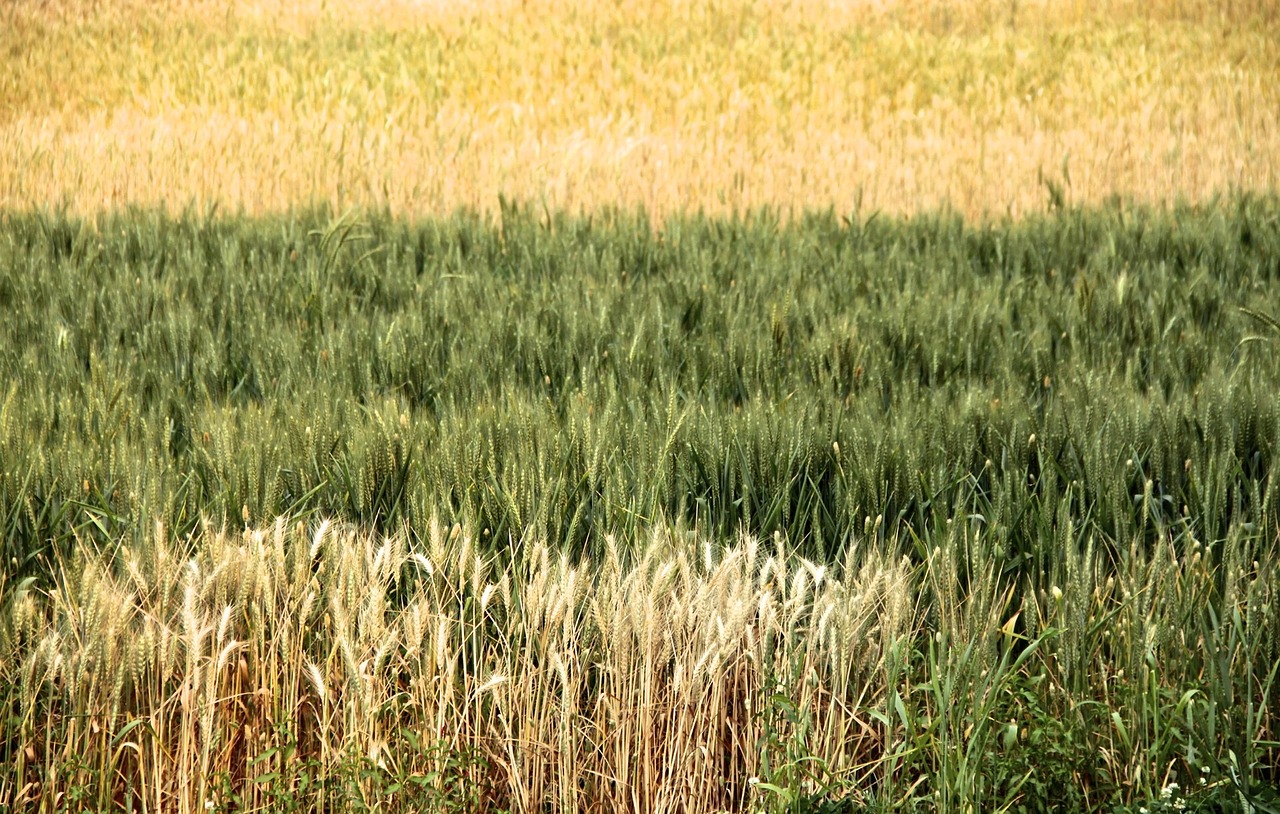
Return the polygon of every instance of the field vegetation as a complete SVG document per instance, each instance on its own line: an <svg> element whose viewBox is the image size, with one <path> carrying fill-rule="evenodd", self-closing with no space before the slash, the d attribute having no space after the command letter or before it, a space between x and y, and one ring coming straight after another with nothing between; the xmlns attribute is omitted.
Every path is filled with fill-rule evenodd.
<svg viewBox="0 0 1280 814"><path fill-rule="evenodd" d="M1280 15L1269 0L1032 1L826 2L815 0L636 2L337 0L290 2L18 0L0 11L0 206L65 205L84 215L127 205L209 206L260 214L319 204L381 208L407 215L499 210L499 196L563 211L645 207L656 218L682 212L731 213L772 206L788 214L829 207L908 214L948 207L973 218L1042 211L1047 183L1069 203L1098 203L1116 194L1137 202L1205 201L1226 190L1274 188L1280 166Z"/></svg>
<svg viewBox="0 0 1280 814"><path fill-rule="evenodd" d="M15 0L0 11L0 812L756 812L959 811L1280 812L1280 16L1270 0L563 2L559 0L162 0Z"/></svg>
<svg viewBox="0 0 1280 814"><path fill-rule="evenodd" d="M1280 202L1241 196L1202 207L1079 209L978 227L951 216L672 217L659 229L640 213L548 218L534 207L421 221L357 214L239 218L135 212L100 217L7 213L0 222L1 364L10 382L0 410L0 515L4 536L0 804L49 810L126 807L136 810L665 810L1058 809L1180 804L1264 812L1279 767L1278 513Z"/></svg>

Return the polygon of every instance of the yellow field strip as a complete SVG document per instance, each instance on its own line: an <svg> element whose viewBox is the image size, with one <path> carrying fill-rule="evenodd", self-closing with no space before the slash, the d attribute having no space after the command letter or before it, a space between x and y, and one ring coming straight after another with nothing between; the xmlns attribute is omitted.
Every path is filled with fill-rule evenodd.
<svg viewBox="0 0 1280 814"><path fill-rule="evenodd" d="M655 214L768 207L907 212L947 205L971 217L1042 210L1054 186L1068 203L1121 198L1147 202L1198 200L1233 189L1274 189L1280 176L1280 15L1272 3L981 3L663 2L333 2L39 3L23 0L0 14L0 206L64 205L84 213L124 205L209 205L255 213L323 202L417 214L496 208L500 196L568 210L643 206Z"/></svg>

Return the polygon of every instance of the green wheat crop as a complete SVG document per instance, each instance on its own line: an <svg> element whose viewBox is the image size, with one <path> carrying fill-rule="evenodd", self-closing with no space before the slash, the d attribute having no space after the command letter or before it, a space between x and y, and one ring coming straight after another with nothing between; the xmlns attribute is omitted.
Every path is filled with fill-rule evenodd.
<svg viewBox="0 0 1280 814"><path fill-rule="evenodd" d="M950 216L675 217L658 229L640 212L576 218L508 206L499 216L406 221L368 213L307 213L258 219L135 211L87 219L39 212L0 214L0 364L9 382L0 402L0 688L0 805L41 810L753 810L968 809L1266 804L1278 767L1277 480L1280 203L1242 195L1199 207L1065 209L1049 216L975 227Z"/></svg>

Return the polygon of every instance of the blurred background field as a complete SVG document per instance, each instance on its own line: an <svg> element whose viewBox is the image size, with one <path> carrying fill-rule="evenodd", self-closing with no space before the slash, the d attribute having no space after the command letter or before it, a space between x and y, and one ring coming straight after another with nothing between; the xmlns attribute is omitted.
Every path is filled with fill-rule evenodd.
<svg viewBox="0 0 1280 814"><path fill-rule="evenodd" d="M330 2L19 2L0 11L0 206L59 205L84 213L128 204L209 205L253 213L322 203L420 215L498 209L500 197L561 210L643 206L652 214L756 209L914 212L946 205L967 216L1023 214L1060 198L1069 202L1202 200L1221 191L1275 187L1280 165L1280 17L1271 2L899 2L622 2L334 0Z"/></svg>

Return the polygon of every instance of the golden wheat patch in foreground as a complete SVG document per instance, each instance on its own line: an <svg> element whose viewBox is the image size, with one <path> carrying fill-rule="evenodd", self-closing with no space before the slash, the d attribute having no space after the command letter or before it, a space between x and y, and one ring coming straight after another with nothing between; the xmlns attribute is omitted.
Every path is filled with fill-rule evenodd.
<svg viewBox="0 0 1280 814"><path fill-rule="evenodd" d="M1002 579L999 548L953 525L937 547L909 557L895 541L870 538L852 546L842 563L825 567L797 558L780 542L743 538L727 548L664 532L630 555L610 540L598 561L576 563L534 540L500 568L480 554L468 533L433 522L418 547L399 537L375 538L324 522L311 530L284 524L173 542L159 529L145 549L76 556L49 593L26 584L13 590L0 625L0 679L24 701L4 740L17 760L0 777L0 804L51 810L69 800L152 811L273 810L286 803L314 811L339 797L352 809L413 810L410 785L418 778L422 793L458 795L477 810L713 811L758 806L764 779L805 785L799 766L850 794L873 788L890 800L919 789L915 766L1029 753L1026 715L1073 718L1099 706L1104 727L1088 730L1091 761L1124 789L1153 769L1120 735L1142 730L1148 710L1123 701L1131 691L1163 691L1195 677L1178 672L1207 642L1190 642L1185 621L1212 603L1265 638L1274 604L1276 562L1225 562L1225 601L1206 557L1173 558L1167 544L1132 549L1118 569L1090 543L1062 551L1062 587L1039 588ZM930 795L983 800L983 777L941 773ZM1275 732L1274 710L1258 712L1258 738ZM1226 670L1248 669L1247 660L1231 658Z"/></svg>
<svg viewBox="0 0 1280 814"><path fill-rule="evenodd" d="M540 544L531 544L508 570L492 569L465 534L433 525L426 549L410 553L403 538L373 539L323 524L311 534L281 525L240 535L210 534L193 547L175 545L159 533L150 551L124 553L119 564L88 556L48 598L25 592L12 604L13 638L4 642L5 679L21 683L23 698L36 699L23 722L26 762L15 776L40 778L20 790L0 788L0 801L49 804L51 795L75 786L79 771L121 778L151 811L202 811L207 800L222 809L227 785L248 796L240 805L268 804L270 789L245 780L272 771L303 774L278 751L286 740L324 776L354 757L394 772L416 756L405 750L403 728L447 751L416 754L422 776L440 771L447 755L475 749L488 799L512 810L571 810L578 794L611 811L716 810L746 799L748 778L757 772L756 722L766 674L793 679L790 690L811 707L830 759L843 767L864 758L880 736L860 707L874 701L887 648L914 621L905 563L874 558L839 578L751 539L727 550L681 546L660 538L629 565L611 542L601 564L576 566ZM115 765L78 766L74 754Z"/></svg>
<svg viewBox="0 0 1280 814"><path fill-rule="evenodd" d="M948 205L968 215L1022 213L1054 201L1093 202L1115 195L1146 202L1199 199L1231 189L1275 189L1280 167L1280 23L1273 4L1114 0L1108 3L828 3L811 0L619 3L393 1L93 3L20 1L0 14L0 206L65 205L78 212L129 205L219 205L252 213L316 204L380 207L408 215L496 209L501 196L567 210L644 206L652 213L768 207L907 212Z"/></svg>

